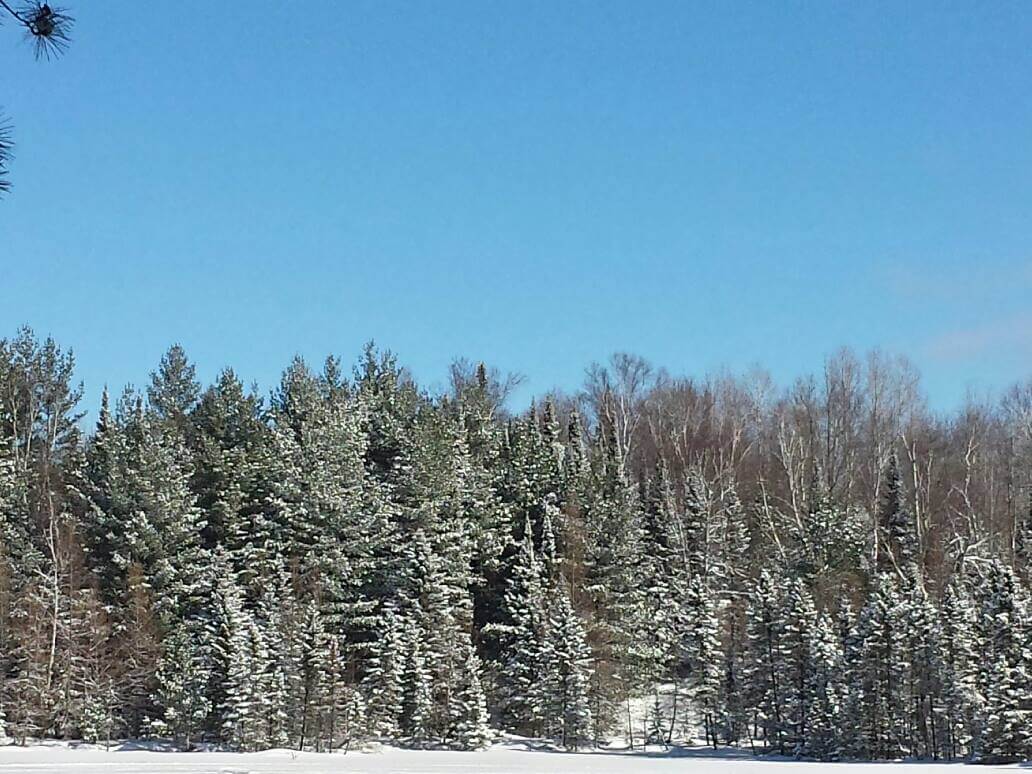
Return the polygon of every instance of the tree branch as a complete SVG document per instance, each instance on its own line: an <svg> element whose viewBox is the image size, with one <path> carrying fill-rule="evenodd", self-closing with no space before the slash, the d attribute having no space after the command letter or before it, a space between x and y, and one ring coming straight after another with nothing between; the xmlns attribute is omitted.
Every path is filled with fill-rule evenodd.
<svg viewBox="0 0 1032 774"><path fill-rule="evenodd" d="M31 2L16 9L8 0L0 0L0 8L24 27L34 43L36 57L50 59L64 52L70 42L69 33L74 19L66 13L66 9L52 7L47 3Z"/></svg>

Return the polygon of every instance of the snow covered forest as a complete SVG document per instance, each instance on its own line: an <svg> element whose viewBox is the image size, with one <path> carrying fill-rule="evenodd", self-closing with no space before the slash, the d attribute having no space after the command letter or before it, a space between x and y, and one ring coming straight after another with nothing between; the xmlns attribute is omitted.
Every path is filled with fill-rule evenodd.
<svg viewBox="0 0 1032 774"><path fill-rule="evenodd" d="M480 748L502 731L582 750L617 738L636 748L691 740L815 758L1022 760L1032 756L1032 382L943 416L924 406L917 375L902 359L837 353L819 374L780 388L762 373L679 379L625 354L590 369L578 395L546 394L524 412L506 408L514 378L461 360L452 366L451 385L434 393L418 386L390 354L369 347L352 368L331 357L319 368L295 359L269 396L248 388L231 369L202 386L182 348L171 348L143 388L104 396L95 427L84 427L71 352L26 330L0 343L0 729L10 740L168 737L184 747L203 741L245 751L284 746L321 752L379 739L411 747Z"/></svg>

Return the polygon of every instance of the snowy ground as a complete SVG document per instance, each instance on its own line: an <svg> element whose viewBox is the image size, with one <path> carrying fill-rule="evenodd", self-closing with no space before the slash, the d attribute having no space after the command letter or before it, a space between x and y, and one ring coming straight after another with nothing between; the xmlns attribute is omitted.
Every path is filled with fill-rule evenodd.
<svg viewBox="0 0 1032 774"><path fill-rule="evenodd" d="M213 752L180 753L124 747L110 751L82 746L50 745L0 748L0 774L19 771L28 774L100 774L104 772L162 774L234 774L285 772L368 772L372 774L548 774L623 774L659 772L683 772L692 774L817 774L822 767L834 774L956 774L978 772L1007 771L1016 774L1029 770L1019 767L991 767L965 768L956 764L831 764L755 759L745 753L729 752L716 754L699 749L643 753L566 753L530 749L516 745L500 746L481 752L415 751L392 749L374 752L325 755L278 750L250 754Z"/></svg>

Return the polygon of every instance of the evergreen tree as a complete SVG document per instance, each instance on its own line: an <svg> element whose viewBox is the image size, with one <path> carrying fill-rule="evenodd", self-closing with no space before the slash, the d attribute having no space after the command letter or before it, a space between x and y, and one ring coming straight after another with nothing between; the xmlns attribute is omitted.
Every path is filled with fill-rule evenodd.
<svg viewBox="0 0 1032 774"><path fill-rule="evenodd" d="M546 638L543 644L543 658L545 669L543 679L544 715L549 733L568 749L580 749L598 735L593 726L590 694L592 661L582 621L571 606L565 579L560 578L550 597Z"/></svg>
<svg viewBox="0 0 1032 774"><path fill-rule="evenodd" d="M488 715L485 696L482 689L480 676L481 670L480 661L471 642L464 642L461 649L464 653L457 683L450 692L448 710L450 719L449 740L452 744L460 749L469 750L481 749L487 746L492 738L488 723Z"/></svg>
<svg viewBox="0 0 1032 774"><path fill-rule="evenodd" d="M293 606L288 585L281 572L273 576L259 601L256 623L264 638L265 651L264 668L259 678L263 694L262 704L265 742L271 747L286 747L290 742L291 681L293 664L288 626L291 622L289 616Z"/></svg>
<svg viewBox="0 0 1032 774"><path fill-rule="evenodd" d="M890 455L883 474L878 520L877 566L883 572L893 569L899 574L912 577L915 571L914 564L918 559L917 535L913 517L906 506L897 455L893 451Z"/></svg>
<svg viewBox="0 0 1032 774"><path fill-rule="evenodd" d="M403 736L414 746L422 746L432 741L433 715L432 675L428 667L424 649L424 632L420 624L421 612L416 608L410 612L404 631L405 661L403 673L404 695L401 728Z"/></svg>
<svg viewBox="0 0 1032 774"><path fill-rule="evenodd" d="M646 742L666 743L672 735L672 718L667 719L660 693L660 685L675 680L684 614L684 599L688 580L675 549L678 528L675 502L666 464L660 460L651 478L643 484L642 507L642 542L640 580L641 594L640 619L635 626L636 650L640 659L639 678L646 688L652 687L652 704L649 716Z"/></svg>
<svg viewBox="0 0 1032 774"><path fill-rule="evenodd" d="M315 601L310 601L306 607L302 624L303 628L299 641L298 672L299 670L300 694L298 698L300 721L298 732L298 748L303 751L307 745L318 745L320 737L320 713L325 703L324 694L329 677L327 671L330 661L330 649L331 639L325 629L324 619Z"/></svg>
<svg viewBox="0 0 1032 774"><path fill-rule="evenodd" d="M830 620L822 615L817 617L808 638L809 654L809 670L807 678L807 696L806 725L801 738L801 745L798 751L803 755L821 760L838 760L844 753L842 726L844 714L844 667L841 640Z"/></svg>
<svg viewBox="0 0 1032 774"><path fill-rule="evenodd" d="M903 608L898 588L891 576L883 575L878 577L857 622L858 650L853 689L858 695L858 722L863 756L875 759L896 759L905 753L906 705L905 692L908 670L905 655Z"/></svg>
<svg viewBox="0 0 1032 774"><path fill-rule="evenodd" d="M373 642L365 679L365 690L368 700L369 729L378 737L396 738L401 735L401 724L405 686L405 633L402 620L393 604L388 604L381 613L376 636Z"/></svg>
<svg viewBox="0 0 1032 774"><path fill-rule="evenodd" d="M154 700L163 715L151 722L151 731L159 735L169 735L184 749L189 749L199 735L212 708L207 689L212 675L208 644L199 629L182 621L166 634L162 644L163 648L155 679L156 687Z"/></svg>
<svg viewBox="0 0 1032 774"><path fill-rule="evenodd" d="M780 600L774 575L764 569L749 592L749 604L747 613L748 664L746 670L746 683L751 686L748 696L748 702L753 709L753 727L762 732L759 738L768 746L775 745L784 753L784 687L782 683L781 654Z"/></svg>
<svg viewBox="0 0 1032 774"><path fill-rule="evenodd" d="M221 725L223 736L234 747L244 750L260 749L265 742L266 688L264 679L269 667L265 636L251 612L245 608L243 594L229 566L223 564L218 580L218 590L221 618L219 650L225 669L224 697L220 707Z"/></svg>
<svg viewBox="0 0 1032 774"><path fill-rule="evenodd" d="M681 640L681 670L688 678L689 694L701 715L707 740L714 748L718 744L716 722L721 682L718 635L718 623L714 607L714 598L701 577L695 576L689 583L685 607L684 629Z"/></svg>
<svg viewBox="0 0 1032 774"><path fill-rule="evenodd" d="M1025 509L1016 516L1013 537L1013 542L1015 561L1016 566L1025 579L1026 583L1032 584L1032 494L1030 494L1029 501Z"/></svg>
<svg viewBox="0 0 1032 774"><path fill-rule="evenodd" d="M975 751L978 759L987 762L1020 760L1032 753L1032 726L1029 722L1028 700L1032 693L1032 667L1029 663L1027 601L1010 568L994 559L988 566L980 588L976 625L978 641L979 667L978 683L982 698L979 710L979 731Z"/></svg>
<svg viewBox="0 0 1032 774"><path fill-rule="evenodd" d="M940 675L943 709L943 751L946 758L951 760L962 756L971 750L972 741L976 732L974 714L977 703L977 664L974 635L974 611L971 599L963 585L955 578L945 589L939 611L939 627L941 634L941 660Z"/></svg>
<svg viewBox="0 0 1032 774"><path fill-rule="evenodd" d="M684 509L679 545L687 576L691 579L698 577L707 578L709 574L711 558L710 544L713 540L713 528L710 511L711 505L708 486L699 468L693 468L686 478Z"/></svg>
<svg viewBox="0 0 1032 774"><path fill-rule="evenodd" d="M810 692L813 678L812 649L811 639L818 618L809 592L802 582L796 579L789 582L780 623L779 646L776 655L780 675L778 682L783 688L782 718L785 744L787 748L798 751L804 747L808 732L808 712L813 698Z"/></svg>
<svg viewBox="0 0 1032 774"><path fill-rule="evenodd" d="M930 758L937 756L936 701L940 692L941 669L940 636L937 612L920 582L912 580L907 582L902 601L901 620L903 639L903 660L907 669L906 679L907 725L909 736L906 745L911 757Z"/></svg>
<svg viewBox="0 0 1032 774"><path fill-rule="evenodd" d="M147 391L148 404L159 421L165 423L185 440L191 428L190 414L194 409L200 397L201 387L196 378L196 369L189 361L182 346L176 344L171 347L162 358L157 370L152 372Z"/></svg>
<svg viewBox="0 0 1032 774"><path fill-rule="evenodd" d="M504 599L505 621L487 629L487 633L498 637L500 658L496 668L497 695L496 704L503 727L516 733L537 737L542 731L543 712L539 687L543 671L542 641L545 630L545 603L542 570L537 558L530 521L527 517Z"/></svg>
<svg viewBox="0 0 1032 774"><path fill-rule="evenodd" d="M636 686L635 669L641 658L636 651L635 633L641 619L642 591L634 570L641 565L641 541L639 503L627 482L615 439L601 437L593 452L589 477L590 485L583 504L585 536L583 593L590 608L588 639L593 652L592 715L596 733L599 737L614 720L618 704L628 698Z"/></svg>
<svg viewBox="0 0 1032 774"><path fill-rule="evenodd" d="M250 751L274 746L333 752L371 735L389 742L473 750L489 744L497 728L579 749L623 732L629 745L679 742L704 728L706 740L820 759L907 757L1015 761L1032 757L1032 604L1029 599L1029 510L1013 515L1012 489L978 483L1012 479L1019 467L1003 422L979 424L979 455L929 419L912 416L913 513L895 454L888 457L880 483L877 463L889 445L881 395L818 395L803 384L785 400L741 410L734 398L663 378L641 396L606 383L582 398L592 420L583 422L571 402L557 395L513 418L504 410L505 385L487 367L459 366L449 395L428 394L389 355L369 348L350 381L334 357L317 373L295 358L266 403L228 370L203 390L181 348L168 350L143 397L129 389L115 401L104 390L96 426L83 438L71 354L24 331L0 344L0 737L105 740L117 736L167 736L185 749L202 741ZM743 509L739 491L757 504Z"/></svg>

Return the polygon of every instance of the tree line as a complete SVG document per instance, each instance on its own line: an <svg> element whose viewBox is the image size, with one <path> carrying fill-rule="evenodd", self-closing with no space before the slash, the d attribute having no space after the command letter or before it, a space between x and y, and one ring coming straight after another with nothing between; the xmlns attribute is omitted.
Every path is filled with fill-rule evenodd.
<svg viewBox="0 0 1032 774"><path fill-rule="evenodd" d="M204 741L245 750L279 747L333 751L374 738L412 746L483 747L503 731L585 749L618 737L634 748L696 740L814 758L1021 760L1032 757L1032 383L943 416L926 408L914 369L902 359L843 351L827 359L823 372L778 389L764 373L676 378L629 354L590 368L578 395L548 394L525 411L511 415L505 400L519 378L459 360L446 390L422 389L392 355L368 346L350 373L333 357L318 370L295 358L272 393L263 396L228 369L204 387L181 346L168 350L143 389L104 395L95 427L84 433L72 353L24 329L0 344L0 733L11 739L165 737L185 747Z"/></svg>

